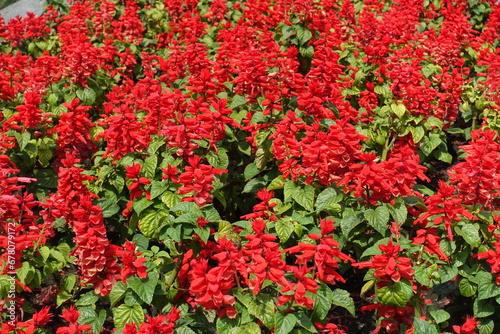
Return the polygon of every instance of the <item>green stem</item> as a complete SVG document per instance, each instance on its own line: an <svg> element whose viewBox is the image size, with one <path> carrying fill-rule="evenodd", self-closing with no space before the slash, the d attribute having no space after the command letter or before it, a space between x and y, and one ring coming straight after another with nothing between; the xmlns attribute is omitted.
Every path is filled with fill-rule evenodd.
<svg viewBox="0 0 500 334"><path fill-rule="evenodd" d="M180 254L182 255L176 260L178 260L175 264L174 268L169 277L165 285L165 289L166 291L170 290L171 287L175 281L180 270L181 269L184 256L184 254Z"/></svg>

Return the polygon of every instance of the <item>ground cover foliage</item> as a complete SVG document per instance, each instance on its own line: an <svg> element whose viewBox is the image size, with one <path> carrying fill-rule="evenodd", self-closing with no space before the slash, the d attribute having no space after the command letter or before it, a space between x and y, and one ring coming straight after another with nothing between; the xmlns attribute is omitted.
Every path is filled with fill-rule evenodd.
<svg viewBox="0 0 500 334"><path fill-rule="evenodd" d="M223 333L416 333L492 333L500 331L500 271L500 146L498 138L500 103L500 6L493 1L360 0L147 1L76 1L72 4L51 0L43 16L11 20L0 25L0 224L2 333ZM16 305L14 320L7 306Z"/></svg>

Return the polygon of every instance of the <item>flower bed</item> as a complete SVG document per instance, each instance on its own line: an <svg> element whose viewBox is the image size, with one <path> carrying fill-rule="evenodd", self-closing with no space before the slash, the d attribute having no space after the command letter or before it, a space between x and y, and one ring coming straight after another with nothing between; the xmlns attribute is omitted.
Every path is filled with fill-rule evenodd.
<svg viewBox="0 0 500 334"><path fill-rule="evenodd" d="M72 4L51 0L43 16L11 20L0 27L0 255L1 333L218 333L222 334L385 333L496 333L500 317L500 177L499 111L500 101L500 5L482 0L316 1L146 1L76 1Z"/></svg>

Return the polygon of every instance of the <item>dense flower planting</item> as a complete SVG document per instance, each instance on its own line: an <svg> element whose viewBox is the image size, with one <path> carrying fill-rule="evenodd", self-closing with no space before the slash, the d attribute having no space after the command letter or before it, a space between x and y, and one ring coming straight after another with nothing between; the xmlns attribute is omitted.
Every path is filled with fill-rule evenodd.
<svg viewBox="0 0 500 334"><path fill-rule="evenodd" d="M169 334L215 333L226 334L386 333L390 334L499 333L500 327L500 3L486 0L294 0L204 1L184 0L87 0L66 2L50 0L43 15L0 21L0 333L72 334L76 333Z"/></svg>

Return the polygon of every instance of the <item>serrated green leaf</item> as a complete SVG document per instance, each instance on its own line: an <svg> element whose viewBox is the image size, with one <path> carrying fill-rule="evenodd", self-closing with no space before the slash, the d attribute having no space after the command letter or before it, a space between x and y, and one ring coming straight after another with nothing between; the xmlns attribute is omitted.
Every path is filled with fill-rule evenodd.
<svg viewBox="0 0 500 334"><path fill-rule="evenodd" d="M239 95L235 95L232 99L230 104L228 108L230 109L234 109L242 105L248 104L247 103L247 101L245 97Z"/></svg>
<svg viewBox="0 0 500 334"><path fill-rule="evenodd" d="M270 329L274 327L274 319L275 307L273 299L270 296L261 294L256 296L254 300L248 305L248 312L252 315L259 319L266 327Z"/></svg>
<svg viewBox="0 0 500 334"><path fill-rule="evenodd" d="M333 297L333 293L331 289L325 283L321 282L319 287L315 294L311 297L314 301L314 307L313 312L311 318L315 321L321 321L326 318L331 308L332 304Z"/></svg>
<svg viewBox="0 0 500 334"><path fill-rule="evenodd" d="M406 220L408 214L406 206L404 203L399 203L399 202L394 204L391 208L391 214L395 222L400 223L404 223Z"/></svg>
<svg viewBox="0 0 500 334"><path fill-rule="evenodd" d="M261 330L259 326L255 323L254 322L250 322L241 326L233 328L229 330L228 334L261 334Z"/></svg>
<svg viewBox="0 0 500 334"><path fill-rule="evenodd" d="M276 323L275 334L287 334L291 332L297 322L297 318L296 317L293 313L289 313L285 315L282 314L277 312L275 320Z"/></svg>
<svg viewBox="0 0 500 334"><path fill-rule="evenodd" d="M276 232L279 238L281 243L285 243L289 238L293 232L294 230L294 223L290 220L292 219L279 219L279 220L275 222L275 226Z"/></svg>
<svg viewBox="0 0 500 334"><path fill-rule="evenodd" d="M77 306L89 306L93 305L99 300L99 296L95 294L91 291L81 296L75 304Z"/></svg>
<svg viewBox="0 0 500 334"><path fill-rule="evenodd" d="M306 314L302 313L296 313L295 315L297 320L297 324L305 329L310 333L317 333L317 331L313 324L311 320Z"/></svg>
<svg viewBox="0 0 500 334"><path fill-rule="evenodd" d="M146 209L154 203L150 201L145 197L144 197L135 202L134 200L133 205L133 209L138 216Z"/></svg>
<svg viewBox="0 0 500 334"><path fill-rule="evenodd" d="M362 222L358 215L356 214L350 214L341 219L340 225L343 235L345 235L348 239L351 237L350 234L351 231Z"/></svg>
<svg viewBox="0 0 500 334"><path fill-rule="evenodd" d="M188 327L184 326L176 328L175 329L175 334L197 334L193 330Z"/></svg>
<svg viewBox="0 0 500 334"><path fill-rule="evenodd" d="M151 183L150 193L151 199L151 200L156 198L161 195L166 191L168 187L168 183L165 181L161 181L153 180Z"/></svg>
<svg viewBox="0 0 500 334"><path fill-rule="evenodd" d="M307 210L309 211L313 211L314 209L314 200L315 190L313 186L311 185L307 185L301 189L297 189L293 192L292 197L296 202Z"/></svg>
<svg viewBox="0 0 500 334"><path fill-rule="evenodd" d="M270 184L267 186L267 190L271 191L272 190L280 189L284 188L285 181L284 180L281 174L279 176L272 180Z"/></svg>
<svg viewBox="0 0 500 334"><path fill-rule="evenodd" d="M477 224L471 223L466 223L458 227L458 225L455 229L455 232L459 235L463 237L466 242L473 248L479 247L478 246L482 243L481 238L479 235L479 227Z"/></svg>
<svg viewBox="0 0 500 334"><path fill-rule="evenodd" d="M423 139L425 135L425 131L423 127L419 126L413 128L409 131L412 133L413 142L418 143Z"/></svg>
<svg viewBox="0 0 500 334"><path fill-rule="evenodd" d="M220 239L225 237L227 239L233 241L237 246L240 242L241 244L241 239L239 235L234 229L234 228L230 222L224 220L220 220L218 226L218 230L214 235L215 240L217 241Z"/></svg>
<svg viewBox="0 0 500 334"><path fill-rule="evenodd" d="M38 160L43 167L47 167L54 154L53 150L47 147L43 148L39 148L37 153L38 159Z"/></svg>
<svg viewBox="0 0 500 334"><path fill-rule="evenodd" d="M474 317L479 318L484 318L489 316L495 313L495 309L488 300L481 300L475 299L473 305L473 307Z"/></svg>
<svg viewBox="0 0 500 334"><path fill-rule="evenodd" d="M16 134L16 137L19 147L20 150L24 150L27 144L30 142L31 138L31 133L29 132L25 132L21 134Z"/></svg>
<svg viewBox="0 0 500 334"><path fill-rule="evenodd" d="M491 334L494 332L495 324L494 320L492 319L481 319L481 320L477 327L478 331L478 333L485 334Z"/></svg>
<svg viewBox="0 0 500 334"><path fill-rule="evenodd" d="M417 318L415 318L413 323L414 329L414 333L417 334L439 334L439 333L435 326L424 320Z"/></svg>
<svg viewBox="0 0 500 334"><path fill-rule="evenodd" d="M438 130L442 130L443 125L443 121L440 119L433 116L429 116L426 121L427 125L429 128L430 130L432 127L436 127L440 129Z"/></svg>
<svg viewBox="0 0 500 334"><path fill-rule="evenodd" d="M364 215L367 220L369 225L371 226L384 237L388 229L388 224L390 217L389 209L385 206L378 206L375 210L369 209L364 212Z"/></svg>
<svg viewBox="0 0 500 334"><path fill-rule="evenodd" d="M354 302L350 295L346 290L340 289L335 289L332 294L332 304L338 306L342 307L348 310L351 315L355 316L355 311Z"/></svg>
<svg viewBox="0 0 500 334"><path fill-rule="evenodd" d="M325 188L318 196L316 202L316 211L320 212L321 211L328 208L332 205L337 203L338 195L337 197L337 192L332 188Z"/></svg>
<svg viewBox="0 0 500 334"><path fill-rule="evenodd" d="M426 156L428 156L442 143L442 139L437 135L431 134L429 138L429 140L425 141L421 148L422 153Z"/></svg>
<svg viewBox="0 0 500 334"><path fill-rule="evenodd" d="M76 283L76 279L77 279L76 275L72 274L66 274L63 278L63 283L61 289L65 291L70 292L72 291ZM84 297L85 295L80 298L80 299ZM77 305L79 304L74 304Z"/></svg>
<svg viewBox="0 0 500 334"><path fill-rule="evenodd" d="M111 306L113 306L125 296L127 289L127 287L123 282L119 281L118 282L114 284L112 289L110 293L110 298Z"/></svg>
<svg viewBox="0 0 500 334"><path fill-rule="evenodd" d="M303 45L307 43L312 37L312 32L307 29L299 28L301 29L297 29L297 35L300 45Z"/></svg>
<svg viewBox="0 0 500 334"><path fill-rule="evenodd" d="M158 162L158 157L155 155L150 155L145 159L143 164L141 168L141 171L145 178L149 179L151 180L155 178L157 164Z"/></svg>
<svg viewBox="0 0 500 334"><path fill-rule="evenodd" d="M96 94L94 90L90 88L83 88L85 89L80 89L76 91L76 96L80 99L82 104L85 105L90 106L95 102Z"/></svg>
<svg viewBox="0 0 500 334"><path fill-rule="evenodd" d="M208 156L207 154L207 159L210 164L215 168L220 169L226 169L229 165L229 159L227 154L226 151L221 148L220 147L217 153L213 152L209 152Z"/></svg>
<svg viewBox="0 0 500 334"><path fill-rule="evenodd" d="M102 208L103 218L107 218L111 217L120 211L120 207L117 205L116 201L106 198L101 198L96 201L96 204Z"/></svg>
<svg viewBox="0 0 500 334"><path fill-rule="evenodd" d="M245 193L255 193L259 191L261 189L265 187L266 183L265 181L260 178L256 178L258 179L253 179L246 183L242 192Z"/></svg>
<svg viewBox="0 0 500 334"><path fill-rule="evenodd" d="M181 202L181 196L177 194L170 191L165 191L162 196L161 199L161 200L167 207L171 209Z"/></svg>
<svg viewBox="0 0 500 334"><path fill-rule="evenodd" d="M169 216L169 212L165 210L146 209L146 210L142 212L139 218L139 230L148 238L153 239L157 239L159 234L160 228Z"/></svg>
<svg viewBox="0 0 500 334"><path fill-rule="evenodd" d="M122 304L113 310L113 316L115 327L118 329L124 328L125 324L141 324L144 320L144 313L140 305L136 304L132 305Z"/></svg>
<svg viewBox="0 0 500 334"><path fill-rule="evenodd" d="M154 272L149 272L147 279L142 279L136 276L132 276L128 278L126 282L128 287L130 287L146 304L150 304L153 298L155 289L158 282L158 273Z"/></svg>
<svg viewBox="0 0 500 334"><path fill-rule="evenodd" d="M380 300L382 304L396 306L401 307L405 307L411 298L413 294L413 290L411 286L412 285L405 281L401 281L399 282L395 282L394 284L383 287L377 290L377 296Z"/></svg>

